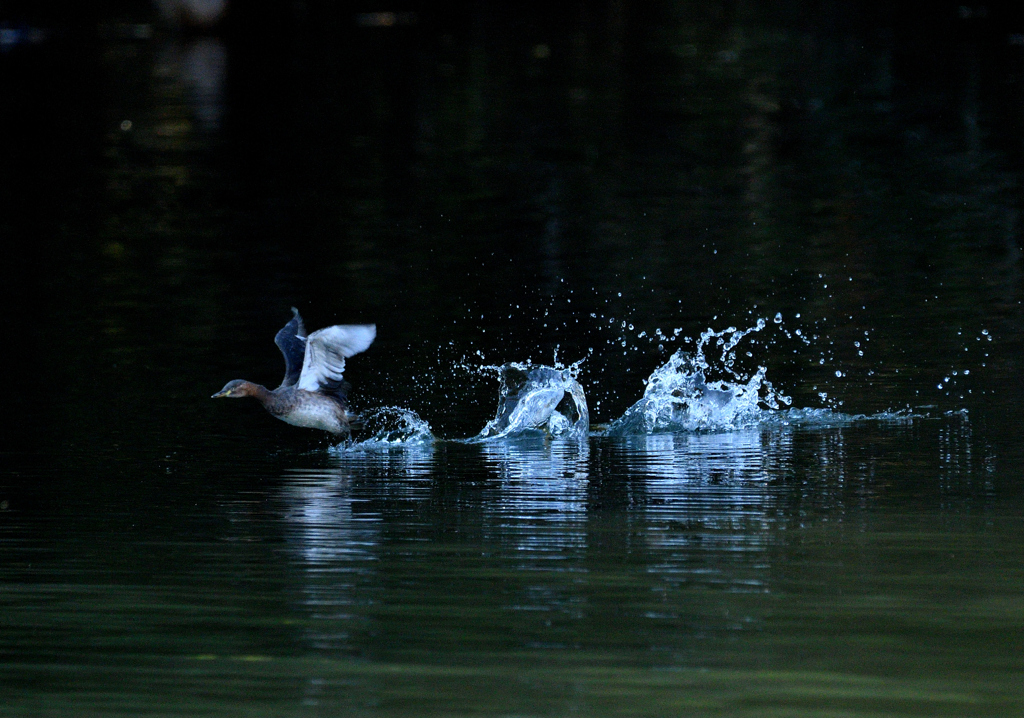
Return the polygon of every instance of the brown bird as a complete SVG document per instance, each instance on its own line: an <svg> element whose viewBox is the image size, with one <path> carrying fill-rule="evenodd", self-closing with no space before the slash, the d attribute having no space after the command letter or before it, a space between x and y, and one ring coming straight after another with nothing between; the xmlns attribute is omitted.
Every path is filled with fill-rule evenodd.
<svg viewBox="0 0 1024 718"><path fill-rule="evenodd" d="M232 398L255 397L270 414L292 425L321 429L337 436L348 436L354 415L349 413L346 402L347 384L342 378L346 359L364 351L372 344L376 335L375 325L335 325L314 332L307 337L302 319L297 309L292 307L293 317L275 336L275 341L285 358L286 372L281 385L273 390L245 380L232 380L211 398Z"/></svg>

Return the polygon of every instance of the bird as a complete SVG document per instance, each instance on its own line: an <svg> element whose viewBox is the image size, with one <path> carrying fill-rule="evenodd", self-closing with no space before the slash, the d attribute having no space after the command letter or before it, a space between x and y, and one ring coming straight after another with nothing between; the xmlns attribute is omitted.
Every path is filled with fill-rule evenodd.
<svg viewBox="0 0 1024 718"><path fill-rule="evenodd" d="M346 396L349 385L343 379L346 359L366 350L376 338L376 325L335 325L318 330L307 336L303 321L298 310L292 306L293 317L275 336L275 342L284 356L286 371L280 386L272 390L258 384L244 380L232 380L211 398L256 398L270 414L292 425L324 430L337 437L347 437L350 433L350 426L356 418L348 409Z"/></svg>

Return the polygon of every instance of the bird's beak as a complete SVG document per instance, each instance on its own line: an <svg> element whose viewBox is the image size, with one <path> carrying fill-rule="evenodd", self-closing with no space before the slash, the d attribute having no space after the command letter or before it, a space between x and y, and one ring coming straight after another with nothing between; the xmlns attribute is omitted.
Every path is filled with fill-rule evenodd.
<svg viewBox="0 0 1024 718"><path fill-rule="evenodd" d="M222 390L212 395L211 398L223 398L229 395L229 390Z"/></svg>

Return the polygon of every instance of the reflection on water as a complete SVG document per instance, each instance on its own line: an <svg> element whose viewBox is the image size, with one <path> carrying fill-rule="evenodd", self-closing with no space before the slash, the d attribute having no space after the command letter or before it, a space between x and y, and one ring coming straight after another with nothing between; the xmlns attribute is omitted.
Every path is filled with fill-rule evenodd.
<svg viewBox="0 0 1024 718"><path fill-rule="evenodd" d="M192 27L209 28L214 26L223 19L228 4L227 0L155 0L155 4L162 18L166 22L181 26Z"/></svg>
<svg viewBox="0 0 1024 718"><path fill-rule="evenodd" d="M348 690L396 709L403 689L456 702L487 694L459 688L470 669L485 686L531 670L513 655L547 666L551 703L580 710L594 698L585 672L609 661L630 668L604 676L605 685L643 680L630 672L641 666L707 671L707 685L686 684L707 697L721 689L713 671L730 665L740 693L758 694L770 705L783 698L766 698L767 671L793 682L791 693L811 695L824 686L827 695L851 675L877 676L873 691L886 706L901 689L922 691L918 700L932 700L933 691L914 682L931 660L922 650L962 665L960 639L942 633L969 613L979 619L994 609L1005 621L1009 608L983 602L967 608L935 603L933 591L978 591L1009 559L997 553L958 550L990 533L1005 542L1005 524L988 520L936 524L913 508L903 485L907 465L934 472L936 489L985 482L968 422L960 417L912 424L745 430L712 434L660 434L574 442L534 436L468 445L454 441L334 454L328 467L285 471L280 496L291 578L303 619L295 624L296 644L326 657L369 659L378 669L341 664L303 669L304 700L341 706ZM933 574L913 568L923 561L947 561L964 575L953 589ZM905 640L890 633L892 620L912 626L931 621L939 627L919 648L914 628ZM907 525L906 512L945 532L929 547ZM890 676L885 667L893 649L903 654L904 677ZM388 687L386 665L412 671ZM450 669L421 675L411 666L433 666L438 659ZM523 702L528 693L517 688L502 693L504 701ZM802 628L808 620L833 626L825 631ZM892 580L904 583L892 597L884 593ZM930 452L905 453L908 440ZM573 699L567 681L584 691Z"/></svg>
<svg viewBox="0 0 1024 718"><path fill-rule="evenodd" d="M976 439L977 428L960 415L908 424L773 428L706 434L667 434L569 441L532 436L474 444L442 442L228 462L201 483L161 472L146 478L159 496L186 495L186 511L148 510L119 491L80 494L77 511L48 524L24 508L0 510L0 533L9 569L0 602L7 655L0 676L13 687L8 704L30 715L41 685L56 704L125 715L152 700L178 713L221 709L243 695L257 714L283 704L399 716L430 710L539 713L626 711L641 690L657 712L687 710L683 695L726 712L731 700L779 711L797 702L821 710L875 704L881 712L909 704L950 715L976 705L1022 706L1019 682L1007 676L1019 666L1021 521L1001 513L994 448ZM147 526L97 544L99 520L66 519L81 513L110 520L124 514ZM117 681L95 667L98 647L117 670ZM54 544L51 528L59 524L59 550L39 551ZM68 665L77 666L74 681L58 680ZM994 624L1002 626L1007 639L992 641Z"/></svg>
<svg viewBox="0 0 1024 718"><path fill-rule="evenodd" d="M302 633L311 648L343 654L358 651L358 646L353 645L352 624L364 620L369 598L362 589L373 581L378 558L382 517L360 503L354 504L351 487L352 476L343 471L328 470L314 473L298 472L288 474L282 497L286 510L284 518L287 523L286 539L302 572L298 579L302 596L301 602L311 618Z"/></svg>
<svg viewBox="0 0 1024 718"><path fill-rule="evenodd" d="M219 130L223 114L223 97L226 68L226 49L221 41L212 37L201 37L184 43L176 41L165 43L157 55L155 71L158 76L173 78L180 82L199 131L209 133Z"/></svg>
<svg viewBox="0 0 1024 718"><path fill-rule="evenodd" d="M589 470L589 443L568 439L550 441L541 436L528 436L504 441L489 441L479 444L483 462L496 483L490 493L488 505L482 509L485 539L500 545L517 558L517 566L540 568L552 558L561 564L558 570L579 570L578 560L585 555L587 547L586 525Z"/></svg>
<svg viewBox="0 0 1024 718"><path fill-rule="evenodd" d="M772 477L780 475L792 458L792 438L746 430L720 434L690 435L655 435L628 440L627 466L643 478L647 500L644 513L646 539L652 555L657 557L648 570L668 585L696 584L736 591L767 590L770 562L765 554L774 530L777 502L770 488Z"/></svg>
<svg viewBox="0 0 1024 718"><path fill-rule="evenodd" d="M377 543L375 526L380 520L380 516L372 514L353 517L350 478L332 471L315 473L289 473L283 496L288 511L283 517L295 531L294 540L300 551L302 561L313 572L327 568L336 561L347 561L366 558L369 549Z"/></svg>
<svg viewBox="0 0 1024 718"><path fill-rule="evenodd" d="M545 490L544 487L559 484L568 478L584 484L588 477L589 441L572 439L552 439L540 434L528 434L517 438L480 442L479 447L486 464L504 482L522 481L527 490Z"/></svg>
<svg viewBox="0 0 1024 718"><path fill-rule="evenodd" d="M705 434L657 434L628 438L623 442L631 450L628 461L630 469L648 477L647 486L654 487L673 482L684 482L691 487L712 485L747 486L762 484L783 471L791 458L792 444L792 433L742 429L736 431Z"/></svg>

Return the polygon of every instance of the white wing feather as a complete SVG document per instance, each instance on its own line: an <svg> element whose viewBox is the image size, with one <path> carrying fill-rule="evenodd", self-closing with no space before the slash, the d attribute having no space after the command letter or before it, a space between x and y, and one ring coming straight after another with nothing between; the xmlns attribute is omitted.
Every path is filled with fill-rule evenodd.
<svg viewBox="0 0 1024 718"><path fill-rule="evenodd" d="M372 344L376 335L376 325L335 325L314 332L308 336L301 373L296 384L297 388L309 391L318 391L324 388L329 388L341 381L345 367L345 359L364 351Z"/></svg>

